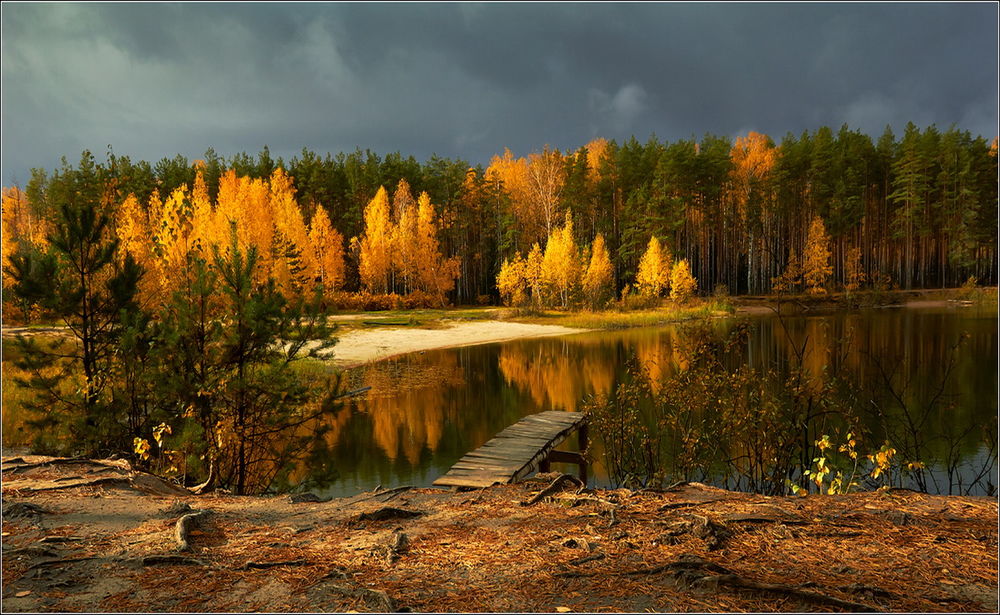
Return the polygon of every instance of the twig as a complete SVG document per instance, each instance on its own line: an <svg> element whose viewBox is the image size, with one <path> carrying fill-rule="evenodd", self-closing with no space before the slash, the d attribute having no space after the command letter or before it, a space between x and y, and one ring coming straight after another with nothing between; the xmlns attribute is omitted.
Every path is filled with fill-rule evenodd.
<svg viewBox="0 0 1000 615"><path fill-rule="evenodd" d="M600 560L605 558L607 556L603 553L596 553L575 559L568 562L569 565L581 565L588 562Z"/></svg>

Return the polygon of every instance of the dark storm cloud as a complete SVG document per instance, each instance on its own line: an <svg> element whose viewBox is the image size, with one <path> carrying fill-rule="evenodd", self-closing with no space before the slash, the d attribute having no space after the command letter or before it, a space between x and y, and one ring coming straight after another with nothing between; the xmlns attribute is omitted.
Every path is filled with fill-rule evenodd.
<svg viewBox="0 0 1000 615"><path fill-rule="evenodd" d="M844 122L877 136L888 123L899 133L906 123L952 125L990 138L997 133L997 6L986 4L831 4L827 5L705 4L333 4L140 4L134 5L4 4L2 29L3 183L26 182L30 166L52 168L63 154L73 162L85 147L101 154L110 143L117 153L153 161L179 153L195 158L211 146L224 155L269 145L273 154L289 157L305 146L321 152L369 148L382 153L398 150L424 159L432 153L484 163L506 145L520 155L547 143L560 148L577 147L595 136L675 139L711 133L733 135L753 129L775 136Z"/></svg>

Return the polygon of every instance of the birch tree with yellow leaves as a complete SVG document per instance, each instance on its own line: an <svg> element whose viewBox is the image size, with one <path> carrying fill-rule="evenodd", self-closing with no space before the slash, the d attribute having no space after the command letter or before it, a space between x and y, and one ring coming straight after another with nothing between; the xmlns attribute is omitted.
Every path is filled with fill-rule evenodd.
<svg viewBox="0 0 1000 615"><path fill-rule="evenodd" d="M671 256L669 250L664 248L657 237L653 236L648 243L647 248L640 260L636 277L636 287L640 294L647 297L660 297L669 287L671 268Z"/></svg>
<svg viewBox="0 0 1000 615"><path fill-rule="evenodd" d="M361 282L371 293L388 293L392 264L392 222L390 218L388 195L384 187L380 187L375 195L364 210L364 235L358 240L359 250L359 274Z"/></svg>
<svg viewBox="0 0 1000 615"><path fill-rule="evenodd" d="M826 292L825 285L833 270L830 259L829 239L822 218L814 216L809 228L803 262L803 278L808 294L821 294Z"/></svg>
<svg viewBox="0 0 1000 615"><path fill-rule="evenodd" d="M551 298L551 302L564 308L568 308L580 280L580 258L573 234L573 227L572 218L567 215L563 226L552 231L549 235L542 261L542 280L545 298Z"/></svg>
<svg viewBox="0 0 1000 615"><path fill-rule="evenodd" d="M614 287L613 268L603 235L597 234L591 247L591 252L588 266L582 280L583 291L588 303L594 308L604 307L614 294Z"/></svg>
<svg viewBox="0 0 1000 615"><path fill-rule="evenodd" d="M314 215L310 225L309 239L319 281L322 286L324 294L328 297L343 286L345 279L345 263L344 258L343 237L337 230L333 228L325 208L320 205Z"/></svg>
<svg viewBox="0 0 1000 615"><path fill-rule="evenodd" d="M416 241L416 256L414 260L419 288L425 292L434 295L440 304L444 305L446 295L453 290L459 271L459 260L455 258L445 258L441 251L437 236L438 232L436 214L427 192L421 192L417 208Z"/></svg>

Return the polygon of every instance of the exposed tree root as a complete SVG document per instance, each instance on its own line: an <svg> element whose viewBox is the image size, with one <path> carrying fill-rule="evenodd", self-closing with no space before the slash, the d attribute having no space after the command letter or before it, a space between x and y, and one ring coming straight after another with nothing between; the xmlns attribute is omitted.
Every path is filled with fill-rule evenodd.
<svg viewBox="0 0 1000 615"><path fill-rule="evenodd" d="M393 519L406 519L416 517L424 514L423 512L396 508L392 507L384 507L370 513L361 513L358 518L358 521L381 521Z"/></svg>
<svg viewBox="0 0 1000 615"><path fill-rule="evenodd" d="M191 488L190 492L196 495L200 495L212 491L214 488L214 484L216 476L214 460L210 461L209 472L207 479L202 483Z"/></svg>
<svg viewBox="0 0 1000 615"><path fill-rule="evenodd" d="M353 500L353 503L356 503L383 496L389 496L385 501L403 492L415 488L411 485L407 485L385 490L381 490L381 484L376 488L376 492L367 496L358 498Z"/></svg>
<svg viewBox="0 0 1000 615"><path fill-rule="evenodd" d="M326 584L324 589L352 598L361 598L375 612L389 613L398 611L394 600L383 591L357 587L351 587L335 584Z"/></svg>
<svg viewBox="0 0 1000 615"><path fill-rule="evenodd" d="M527 501L521 502L521 506L530 506L535 504L545 498L560 490L564 483L569 482L579 487L584 487L583 483L575 477L567 474L562 474L556 478L545 488Z"/></svg>
<svg viewBox="0 0 1000 615"><path fill-rule="evenodd" d="M64 564L97 559L96 557L90 556L84 556L86 557L64 558L52 560L47 560L40 562L38 562L28 567L27 570L31 570L37 568L47 567L47 566Z"/></svg>
<svg viewBox="0 0 1000 615"><path fill-rule="evenodd" d="M206 564L202 560L175 554L166 554L164 555L150 555L144 557L140 560L143 566L160 565L197 565L202 566Z"/></svg>
<svg viewBox="0 0 1000 615"><path fill-rule="evenodd" d="M183 515L177 522L175 526L175 539L178 544L178 551L186 551L190 549L189 538L189 534L191 527L194 523L198 522L209 514L209 511L200 511Z"/></svg>
<svg viewBox="0 0 1000 615"><path fill-rule="evenodd" d="M249 561L244 564L241 569L247 570L252 569L264 569L276 567L310 565L309 561L304 559L299 559L295 560L291 560L268 562L261 562Z"/></svg>
<svg viewBox="0 0 1000 615"><path fill-rule="evenodd" d="M28 487L24 491L35 492L40 492L81 487L88 487L105 486L127 488L132 487L131 481L127 478L117 477L105 477L92 480L51 486L34 488Z"/></svg>
<svg viewBox="0 0 1000 615"><path fill-rule="evenodd" d="M786 595L815 604L833 606L855 612L877 612L876 608L866 604L843 600L820 593L808 591L789 585L758 582L733 573L723 567L690 555L672 563L648 569L642 569L623 573L630 576L668 573L677 580L692 586L713 587L727 586Z"/></svg>

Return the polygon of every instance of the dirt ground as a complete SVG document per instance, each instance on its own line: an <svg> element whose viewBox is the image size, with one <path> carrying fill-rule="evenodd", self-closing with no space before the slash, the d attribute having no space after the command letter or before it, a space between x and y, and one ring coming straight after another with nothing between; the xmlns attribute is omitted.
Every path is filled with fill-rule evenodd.
<svg viewBox="0 0 1000 615"><path fill-rule="evenodd" d="M539 476L523 483L460 493L431 489L395 489L329 501L293 501L292 496L240 497L217 493L198 496L157 478L131 470L126 461L72 461L27 456L3 458L3 612L50 611L105 612L390 611L459 612L830 611L988 612L997 610L997 501L986 498L930 496L907 491L783 498L734 493L689 482L665 491L581 491L569 483L531 505L525 505L558 475Z"/></svg>

